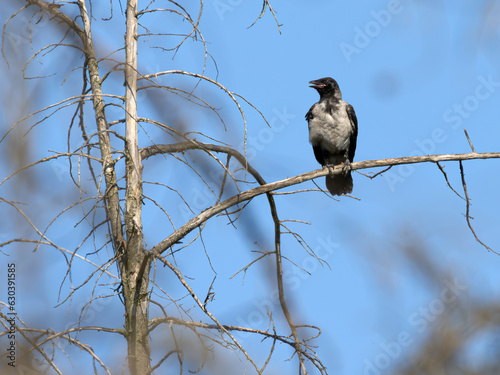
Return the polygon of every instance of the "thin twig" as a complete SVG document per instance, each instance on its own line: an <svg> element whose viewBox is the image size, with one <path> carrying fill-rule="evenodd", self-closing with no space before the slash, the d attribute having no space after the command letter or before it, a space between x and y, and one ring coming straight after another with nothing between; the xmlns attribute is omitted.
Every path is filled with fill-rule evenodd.
<svg viewBox="0 0 500 375"><path fill-rule="evenodd" d="M362 173L358 171L358 173L359 173L371 179L373 179L378 176L386 172L392 168L394 166L392 165L391 165L386 168L372 175Z"/></svg>
<svg viewBox="0 0 500 375"><path fill-rule="evenodd" d="M470 138L466 129L464 129L464 133L465 133L467 139L473 153L475 153L476 152Z"/></svg>
<svg viewBox="0 0 500 375"><path fill-rule="evenodd" d="M446 172L444 171L444 167L441 166L439 162L436 162L436 166L437 165L439 169L442 173L445 179L447 184L452 191L460 198L465 200L451 185L448 179Z"/></svg>
<svg viewBox="0 0 500 375"><path fill-rule="evenodd" d="M197 296L189 285L184 278L180 271L171 263L167 259L163 257L159 254L155 254L155 257L172 270L186 290L188 291L200 309L207 315L211 318L214 323L218 326L221 331L225 333L245 356L249 362L253 365L256 371L261 374L256 363L252 359L246 351L242 346L230 332L218 320L215 316L208 311L203 303Z"/></svg>
<svg viewBox="0 0 500 375"><path fill-rule="evenodd" d="M479 239L475 232L475 231L472 226L470 219L474 219L469 215L470 207L470 200L467 189L462 161L463 160L459 160L459 164L461 177L466 201L466 213L465 215L468 226L475 238L477 242L478 242L489 251L496 253L494 254L498 254L497 252L493 250Z"/></svg>

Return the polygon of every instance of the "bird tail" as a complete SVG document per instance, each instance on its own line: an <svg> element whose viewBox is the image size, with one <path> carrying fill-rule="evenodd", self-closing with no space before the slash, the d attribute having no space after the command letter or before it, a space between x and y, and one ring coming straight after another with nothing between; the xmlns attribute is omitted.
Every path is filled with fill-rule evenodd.
<svg viewBox="0 0 500 375"><path fill-rule="evenodd" d="M353 181L350 170L346 174L342 173L332 176L326 175L326 186L328 190L333 196L337 195L348 194L352 192L353 188Z"/></svg>

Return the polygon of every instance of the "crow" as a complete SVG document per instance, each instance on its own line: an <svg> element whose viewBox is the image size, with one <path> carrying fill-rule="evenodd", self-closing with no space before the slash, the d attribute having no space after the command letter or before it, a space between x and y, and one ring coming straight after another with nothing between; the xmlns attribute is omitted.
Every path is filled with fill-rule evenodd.
<svg viewBox="0 0 500 375"><path fill-rule="evenodd" d="M341 174L331 174L326 176L326 187L333 196L352 193L353 187L353 182L351 174L351 163L354 159L358 130L357 118L353 107L342 99L342 95L337 82L333 78L327 77L316 80L310 81L310 87L316 89L320 96L320 100L310 108L305 117L308 123L309 133L309 140L312 145L316 160L324 167L332 168L337 165L343 164Z"/></svg>

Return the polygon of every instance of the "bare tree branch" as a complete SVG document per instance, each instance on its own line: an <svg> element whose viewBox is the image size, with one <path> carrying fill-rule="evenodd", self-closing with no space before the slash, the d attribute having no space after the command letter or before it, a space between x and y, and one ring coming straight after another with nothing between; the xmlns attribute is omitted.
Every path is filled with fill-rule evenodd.
<svg viewBox="0 0 500 375"><path fill-rule="evenodd" d="M326 175L330 172L326 168L305 173L283 180L274 182L254 188L232 197L216 205L209 208L190 220L176 231L151 248L151 252L160 254L171 247L187 234L207 220L230 207L237 204L251 199L255 197L269 192L298 184ZM493 159L500 158L500 153L490 152L488 153L445 154L441 155L425 155L421 156L381 159L356 162L352 164L353 170L408 164L412 164L428 162L455 161L482 159ZM331 170L336 174L343 172L341 166L337 166ZM155 148L160 147L160 145L150 147Z"/></svg>
<svg viewBox="0 0 500 375"><path fill-rule="evenodd" d="M4 45L14 18L30 13L26 24L28 57L18 67L24 79L45 78L54 74L30 70L48 54L63 48L81 61L62 73L62 83L74 81L75 72L80 73L81 87L76 87L79 94L37 110L15 122L0 139L0 144L9 136L13 139L26 119L32 121L24 135L33 134L40 125L64 116L65 109L72 112L67 131L66 152L19 163L0 185L14 184L29 168L63 157L68 158L70 176L80 195L53 215L43 231L39 229L38 218L29 216L15 200L0 198L0 202L16 213L31 233L24 238L10 238L0 241L1 250L24 244L46 245L59 250L65 260L56 308L65 303L71 310L74 298L90 289L90 298L82 304L75 322L57 332L50 329L29 328L19 317L15 326L19 348L27 342L30 356L36 355L55 373L65 372L54 356L58 349L72 361L71 354L58 344L69 343L90 357L95 372L112 372L88 344L75 334L92 331L116 333L127 340L127 350L123 357L131 375L147 374L159 371L177 361L180 373L185 373L187 349L178 329L195 335L194 343L200 350L196 359L197 372L202 371L215 345L244 356L245 366L251 365L258 374L263 374L280 343L291 349L290 359L297 356L298 374L306 375L308 366L323 375L328 372L317 356L312 342L322 331L317 327L295 323L285 293L283 261L311 275L309 270L294 259L282 248L282 235L289 236L322 265L328 265L294 228L294 224L309 224L302 220L280 220L274 195L287 196L298 192L319 191L334 200L315 183L314 178L342 172L341 167L320 169L270 183L251 165L246 155L247 119L244 109L247 105L261 116L267 126L271 126L261 111L249 101L218 81L218 67L214 60L211 69L206 68L210 55L200 25L205 1L199 0L195 14L191 8L172 0L166 2L164 8L155 8L157 2L149 1L140 10L138 0L127 0L121 14L125 16L125 39L110 49L91 33L103 30L97 22L112 20L114 2L104 3L106 19L100 16L104 5L88 0L57 2L46 0L26 0L23 6L5 21L2 38L2 54L7 61ZM272 273L277 286L279 307L265 309L267 328L259 329L224 324L208 307L215 303L217 268L203 239L208 220L219 214L225 215L233 226L252 199L266 193L274 230L274 249L268 249L258 241L258 256L236 273L246 270L268 256L274 256L275 267ZM212 203L208 209L200 212L169 182L150 182L176 193L194 217L178 224L176 208L153 195L144 196L143 161L153 156L167 153L190 168L205 185ZM186 120L175 108L176 102L160 113L168 119L163 123L155 118L139 117L138 113L149 113L158 92L178 98L215 113L227 132L233 130L212 100L204 97L205 84L222 90L223 96L236 106L244 132L242 152L218 140L216 135L199 126L186 130ZM364 176L372 179L399 165L430 162L436 163L450 189L461 197L451 185L441 163L458 160L466 204L466 221L476 240L488 250L493 251L480 240L473 229L469 198L463 166L463 160L500 158L500 153L476 153L469 135L464 131L473 153L421 156L362 161L351 164L353 169L384 168ZM149 48L174 57L187 40L198 46L204 57L195 73L174 65L171 71L138 65L138 38ZM203 288L201 294L195 294L196 287L183 272L179 252L199 240L214 276ZM98 301L115 300L117 295L125 307L123 328L102 327L87 320ZM170 226L162 228L161 241L150 247L143 232L143 202L148 198L169 220ZM68 250L52 240L64 216L79 205L81 209L75 227L79 229L88 224L91 229L77 234ZM233 332L252 333L267 341L269 350L257 361ZM151 30L158 16L180 20L186 30ZM208 164L197 163L194 150L200 150L218 165L216 186L207 176ZM44 18L55 25L56 34L44 33L38 40L34 27ZM171 87L163 83L161 77L182 76L191 83L188 88ZM150 347L154 329L170 327L163 346ZM252 26L269 11L281 33L276 13L268 0L262 0L262 9ZM164 285L155 277L171 276L170 269L182 286L176 289ZM299 184L310 180L318 187L276 193L281 189ZM276 312L283 313L287 326L284 334L275 326ZM5 336L10 328L7 314L0 313L1 336ZM180 143L155 145L157 134ZM83 144L73 149L75 122L82 132L77 136ZM74 272L77 260L86 261L84 274ZM149 139L151 146L140 149L142 131ZM208 323L197 321L191 310L201 311ZM138 94L148 95L145 107L138 107ZM112 287L112 292L97 294L98 286ZM232 157L240 163L235 171L231 170ZM148 318L151 306L160 317ZM109 271L110 266L118 266L118 277ZM103 92L103 87L117 91L116 95ZM111 243L115 253L103 251ZM153 41L157 37L167 39L167 43ZM161 274L162 265L168 267L166 275ZM86 112L91 101L94 110ZM108 109L123 112L117 116ZM104 51L103 56L97 56L96 51ZM215 72L215 78L208 75L211 70ZM195 136L208 142L195 141ZM152 25L143 23L151 19Z"/></svg>
<svg viewBox="0 0 500 375"><path fill-rule="evenodd" d="M498 255L499 253L495 251L492 249L479 239L474 230L471 223L471 219L473 219L473 217L471 217L469 213L470 209L470 200L466 184L465 177L462 160L459 160L460 174L466 202L466 211L465 216L468 226L475 238L477 242L478 242L489 251L491 251Z"/></svg>
<svg viewBox="0 0 500 375"><path fill-rule="evenodd" d="M283 276L281 246L281 226L273 196L267 192L267 196L274 224L275 236L275 244L276 272L280 305L283 313L292 332L292 335L295 341L295 347L298 355L302 373L306 375L307 371L305 365L300 340L286 302L282 274ZM202 143L193 140L188 142L183 142L171 145L155 145L141 150L144 159L156 153L175 152L180 152L192 149L200 149L206 151L222 152L236 158L240 163L257 181L262 186L266 185L265 181L255 169L247 163L246 158L239 152L229 147L217 145ZM213 207L218 205L216 203Z"/></svg>

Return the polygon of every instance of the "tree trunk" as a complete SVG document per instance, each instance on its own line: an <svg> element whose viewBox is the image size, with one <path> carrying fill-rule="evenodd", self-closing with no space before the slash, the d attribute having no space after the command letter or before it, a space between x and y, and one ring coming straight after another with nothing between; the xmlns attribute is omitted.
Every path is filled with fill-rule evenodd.
<svg viewBox="0 0 500 375"><path fill-rule="evenodd" d="M122 275L123 289L125 305L128 348L128 359L130 372L134 375L145 374L150 370L150 349L148 337L148 295L151 258L144 249L141 213L142 207L142 165L138 147L137 118L137 18L137 0L127 0L125 49L126 53L125 78L125 91L126 157L126 179L125 226L127 245L125 256L120 260L125 271Z"/></svg>

